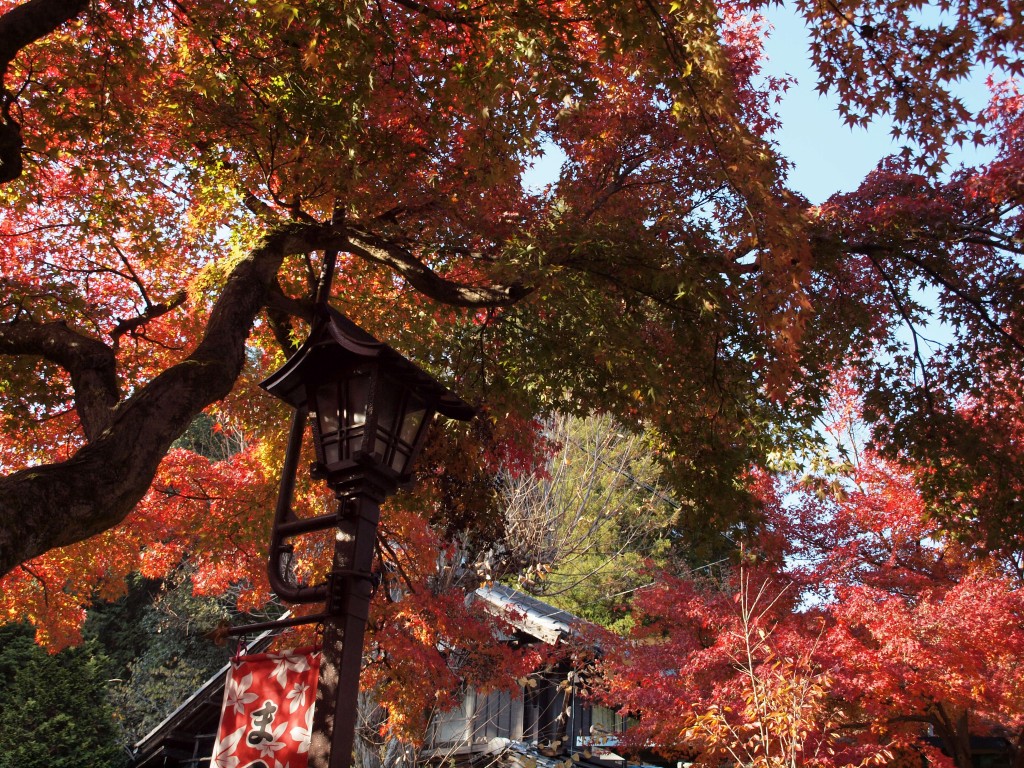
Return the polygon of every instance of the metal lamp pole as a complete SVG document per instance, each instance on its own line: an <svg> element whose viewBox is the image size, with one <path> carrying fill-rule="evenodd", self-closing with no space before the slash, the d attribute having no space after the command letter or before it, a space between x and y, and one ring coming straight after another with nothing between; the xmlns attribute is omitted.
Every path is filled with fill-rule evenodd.
<svg viewBox="0 0 1024 768"><path fill-rule="evenodd" d="M324 636L309 757L309 768L347 768L351 762L358 717L358 696L364 634L373 590L372 569L378 520L383 497L361 491L339 499L339 515L330 585L330 618L324 621Z"/></svg>
<svg viewBox="0 0 1024 768"><path fill-rule="evenodd" d="M309 338L280 370L260 385L295 408L283 469L270 546L269 575L272 588L287 603L326 603L319 617L325 629L309 757L310 768L349 768L353 753L363 641L374 585L373 564L380 508L385 498L411 479L412 464L422 448L435 413L466 421L475 413L471 407L392 348L371 336L320 300ZM317 460L311 469L314 477L324 479L337 498L337 512L301 519L291 507L302 441L311 422ZM313 586L295 583L288 567L295 539L311 532L334 530L335 540L332 568L325 582Z"/></svg>

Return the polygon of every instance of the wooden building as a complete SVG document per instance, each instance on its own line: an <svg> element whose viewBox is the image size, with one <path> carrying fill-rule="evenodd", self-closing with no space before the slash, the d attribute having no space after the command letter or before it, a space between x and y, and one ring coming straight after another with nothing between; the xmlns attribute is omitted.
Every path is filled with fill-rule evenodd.
<svg viewBox="0 0 1024 768"><path fill-rule="evenodd" d="M403 764L506 765L516 768L553 768L576 754L575 761L594 766L617 766L625 763L614 751L615 734L622 730L622 721L611 709L592 707L581 698L568 658L568 644L581 620L537 599L499 584L480 588L473 595L488 610L501 616L513 626L516 634L507 641L523 644L544 644L553 648L566 647L566 660L549 669L536 671L515 695L505 691L479 694L471 688L464 690L460 707L432 718L424 745L413 755L404 755ZM134 768L194 768L208 766L216 734L227 671L227 666L209 680L135 746ZM266 644L270 639L265 637L256 642Z"/></svg>

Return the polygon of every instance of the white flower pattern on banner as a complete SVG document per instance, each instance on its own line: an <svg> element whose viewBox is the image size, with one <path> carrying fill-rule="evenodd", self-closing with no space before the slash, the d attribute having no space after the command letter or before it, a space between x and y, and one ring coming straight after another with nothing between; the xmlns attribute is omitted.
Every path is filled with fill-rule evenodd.
<svg viewBox="0 0 1024 768"><path fill-rule="evenodd" d="M289 706L289 712L294 713L299 709L306 705L306 696L310 686L302 681L294 683L292 690L288 692L287 697L290 701Z"/></svg>
<svg viewBox="0 0 1024 768"><path fill-rule="evenodd" d="M236 768L240 760L233 754L239 742L246 731L244 724L242 727L219 740L216 744L211 760L211 768Z"/></svg>
<svg viewBox="0 0 1024 768"><path fill-rule="evenodd" d="M224 705L232 707L237 714L243 714L247 705L257 700L257 694L249 691L253 678L251 673L244 676L240 681L236 681L232 675L228 682L228 689Z"/></svg>
<svg viewBox="0 0 1024 768"><path fill-rule="evenodd" d="M311 705L306 712L304 726L296 726L292 728L290 735L293 741L297 742L297 749L298 753L303 754L308 753L311 741L312 724L314 712L314 706Z"/></svg>
<svg viewBox="0 0 1024 768"><path fill-rule="evenodd" d="M262 741L255 746L261 757L272 757L279 750L286 746L280 739L287 727L287 722L283 722L276 728L271 731L273 741Z"/></svg>
<svg viewBox="0 0 1024 768"><path fill-rule="evenodd" d="M274 654L269 657L276 660L276 664L272 675L283 690L287 687L287 677L289 673L304 673L310 669L308 658L305 654L298 654L293 651L285 651L279 654Z"/></svg>

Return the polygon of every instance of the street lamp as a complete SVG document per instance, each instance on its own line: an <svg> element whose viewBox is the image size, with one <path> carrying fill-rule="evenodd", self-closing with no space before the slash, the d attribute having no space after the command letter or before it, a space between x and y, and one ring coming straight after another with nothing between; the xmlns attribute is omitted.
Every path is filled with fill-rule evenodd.
<svg viewBox="0 0 1024 768"><path fill-rule="evenodd" d="M452 419L469 420L475 411L424 371L323 302L318 302L309 339L261 387L295 407L271 538L269 573L272 588L285 601L295 603L324 602L324 640L309 757L310 768L348 768L352 757L363 640L374 585L372 569L381 502L411 477L411 468L424 443L435 412ZM310 471L329 485L338 500L337 512L309 518L296 517L291 505L302 441L308 421L312 422L316 460ZM291 540L308 533L334 529L335 545L331 572L321 585L295 584L290 573Z"/></svg>

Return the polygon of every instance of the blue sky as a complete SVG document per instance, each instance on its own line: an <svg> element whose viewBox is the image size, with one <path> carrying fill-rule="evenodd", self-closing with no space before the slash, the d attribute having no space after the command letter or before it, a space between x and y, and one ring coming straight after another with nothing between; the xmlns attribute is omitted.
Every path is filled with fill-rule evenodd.
<svg viewBox="0 0 1024 768"><path fill-rule="evenodd" d="M866 129L849 127L842 123L837 111L837 101L834 95L819 96L815 90L815 75L810 66L808 54L808 38L802 22L788 6L776 6L768 13L768 20L775 28L767 39L765 73L775 75L788 74L797 78L797 84L787 92L778 108L784 126L776 137L782 153L794 163L789 186L805 195L813 203L820 203L837 191L852 191L881 158L899 151L890 134L891 123L884 119L878 120ZM958 93L972 110L982 106L988 101L983 74L978 75L958 89ZM968 147L955 155L957 162L976 162L986 154Z"/></svg>

